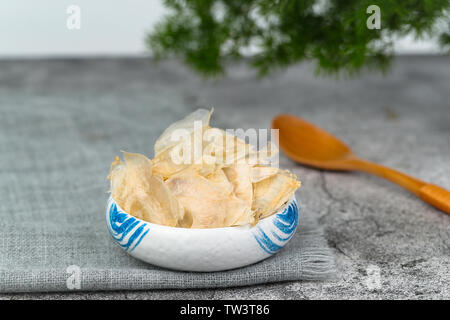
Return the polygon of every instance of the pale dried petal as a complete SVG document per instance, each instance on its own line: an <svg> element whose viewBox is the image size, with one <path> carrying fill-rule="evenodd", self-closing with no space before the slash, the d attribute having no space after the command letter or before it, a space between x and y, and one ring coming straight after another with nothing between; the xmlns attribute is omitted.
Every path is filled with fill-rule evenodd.
<svg viewBox="0 0 450 320"><path fill-rule="evenodd" d="M112 196L122 209L131 214L141 219L154 223L171 226L176 226L179 220L183 219L184 211L170 191L160 178L152 175L151 161L143 155L128 153L124 153L125 162L116 159L112 164L110 175Z"/></svg>
<svg viewBox="0 0 450 320"><path fill-rule="evenodd" d="M226 194L231 194L233 191L233 186L228 179L227 176L222 169L219 169L207 175L206 174L206 179L212 182L218 187Z"/></svg>
<svg viewBox="0 0 450 320"><path fill-rule="evenodd" d="M248 164L245 163L241 164L234 164L233 166L224 168L223 171L233 186L233 190L236 197L242 201L246 209L245 209L240 217L238 214L241 214L236 212L232 218L229 219L233 220L234 218L234 222L230 222L229 226L230 225L235 225L254 224L255 220L254 215L251 209L253 201L253 186L250 180L250 172L251 168Z"/></svg>
<svg viewBox="0 0 450 320"><path fill-rule="evenodd" d="M181 120L176 122L169 126L157 140L154 146L155 156L171 147L172 146L178 143L178 141L172 141L172 133L177 130L183 129L190 133L194 132L194 121L201 121L203 127L209 126L210 117L213 111L214 110L198 109Z"/></svg>
<svg viewBox="0 0 450 320"><path fill-rule="evenodd" d="M251 224L255 224L255 218L250 206L240 199L234 196L232 196L227 202L227 211L228 211L223 227L233 226L237 226Z"/></svg>
<svg viewBox="0 0 450 320"><path fill-rule="evenodd" d="M279 173L280 170L278 168L274 167L258 166L256 166L251 168L250 177L250 179L252 183L256 183L273 176L278 173Z"/></svg>
<svg viewBox="0 0 450 320"><path fill-rule="evenodd" d="M187 213L191 215L193 219L192 228L207 228L222 227L233 224L243 215L247 209L243 202L227 191L220 187L223 182L217 183L197 174L190 172L191 173L180 174L173 176L165 182L169 188L177 198Z"/></svg>
<svg viewBox="0 0 450 320"><path fill-rule="evenodd" d="M253 201L253 188L250 176L251 169L252 169L249 165L244 163L245 164L235 164L229 167L225 167L223 170L226 176L233 186L233 189L236 196L250 206Z"/></svg>
<svg viewBox="0 0 450 320"><path fill-rule="evenodd" d="M291 176L283 172L254 184L254 191L255 199L252 208L254 211L257 218L261 219L272 214L286 202L288 201L295 191L300 186L300 182Z"/></svg>

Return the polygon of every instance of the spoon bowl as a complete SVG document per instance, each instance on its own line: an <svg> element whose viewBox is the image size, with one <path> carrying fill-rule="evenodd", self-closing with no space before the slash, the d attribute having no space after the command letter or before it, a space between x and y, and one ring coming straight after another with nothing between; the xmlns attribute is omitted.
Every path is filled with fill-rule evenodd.
<svg viewBox="0 0 450 320"><path fill-rule="evenodd" d="M350 148L342 141L320 128L300 118L287 114L283 114L273 118L272 127L279 130L279 135L280 149L284 152L291 158L300 163L323 169L338 170L350 170L346 162L354 156Z"/></svg>

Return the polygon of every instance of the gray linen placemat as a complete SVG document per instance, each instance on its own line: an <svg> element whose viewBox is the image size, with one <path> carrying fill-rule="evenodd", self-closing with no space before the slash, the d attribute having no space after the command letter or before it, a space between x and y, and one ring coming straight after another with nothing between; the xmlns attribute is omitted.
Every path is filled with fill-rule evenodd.
<svg viewBox="0 0 450 320"><path fill-rule="evenodd" d="M126 254L109 236L104 219L104 208L107 198L108 183L105 178L114 155L118 154L120 149L151 155L151 148L155 139L166 126L189 112L182 104L179 108L168 107L162 98L154 98L152 108L143 103L125 104L120 92L105 94L99 99L94 91L84 88L84 95L74 95L72 89L62 83L59 91L52 91L51 96L43 94L37 88L35 92L22 92L11 89L11 96L0 95L0 292L68 291L67 281L71 274L66 269L73 264L81 269L81 290L151 289L155 288L195 288L240 286L279 281L307 279L312 280L330 278L334 273L334 262L320 228L307 214L301 204L301 191L298 195L300 206L300 228L287 247L273 257L254 265L226 272L206 273L176 272L155 267L139 261Z"/></svg>

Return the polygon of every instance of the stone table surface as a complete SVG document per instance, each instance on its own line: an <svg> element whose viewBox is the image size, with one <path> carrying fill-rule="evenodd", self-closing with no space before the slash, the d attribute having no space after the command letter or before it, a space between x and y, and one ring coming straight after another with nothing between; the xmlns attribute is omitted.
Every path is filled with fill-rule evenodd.
<svg viewBox="0 0 450 320"><path fill-rule="evenodd" d="M148 126L152 125L152 113L167 114L166 125L199 107L215 107L213 125L224 128L268 128L272 117L283 112L296 114L322 127L346 141L357 154L450 189L450 57L430 56L404 56L396 58L390 72L383 76L373 72L364 72L356 79L315 77L313 65L301 64L259 80L245 65L231 65L228 77L209 80L200 78L177 61L166 61L156 65L148 59L138 58L104 59L64 59L56 60L0 61L0 108L20 103L39 103L39 99L49 99L55 103L81 104L84 111L95 112L96 105L108 104L123 111L124 121L133 121L133 108L148 107ZM436 210L406 191L384 180L361 173L324 172L300 166L281 155L281 166L293 170L304 183L298 194L304 210L317 219L324 229L326 238L334 253L338 270L336 279L325 282L291 282L238 288L199 290L171 290L21 294L2 294L1 299L200 299L404 299L450 299L450 216ZM133 145L133 151L149 154L155 137L149 137L148 145ZM91 139L102 139L100 131ZM127 145L125 136L118 146Z"/></svg>

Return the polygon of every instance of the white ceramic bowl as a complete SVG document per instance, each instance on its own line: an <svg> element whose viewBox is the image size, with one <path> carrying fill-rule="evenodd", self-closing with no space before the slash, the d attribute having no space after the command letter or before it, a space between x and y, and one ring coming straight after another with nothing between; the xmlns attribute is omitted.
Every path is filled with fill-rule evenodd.
<svg viewBox="0 0 450 320"><path fill-rule="evenodd" d="M298 224L298 206L294 195L285 207L278 212L260 221L254 227L248 226L201 229L193 229L170 227L146 222L124 212L113 199L109 198L106 209L106 219L108 230L115 241L128 253L136 258L151 264L176 270L193 271L217 271L231 269L245 266L267 258L279 251L293 236Z"/></svg>

